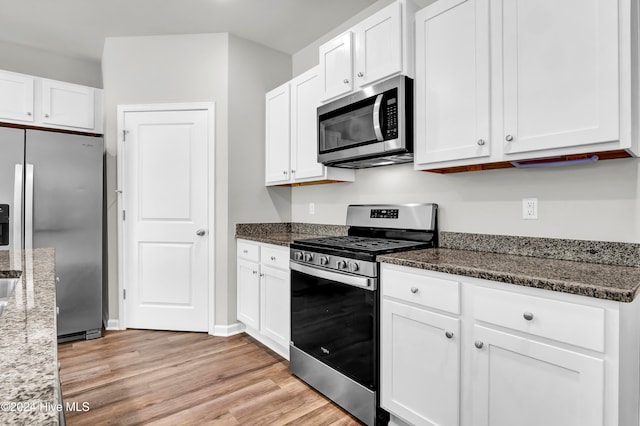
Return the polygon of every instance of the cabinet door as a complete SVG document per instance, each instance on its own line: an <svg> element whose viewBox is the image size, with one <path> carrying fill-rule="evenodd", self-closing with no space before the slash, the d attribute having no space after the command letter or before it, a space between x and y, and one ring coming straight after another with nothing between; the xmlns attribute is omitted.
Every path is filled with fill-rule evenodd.
<svg viewBox="0 0 640 426"><path fill-rule="evenodd" d="M489 19L489 0L442 0L416 13L416 164L490 156L491 140L490 132Z"/></svg>
<svg viewBox="0 0 640 426"><path fill-rule="evenodd" d="M86 129L94 129L94 89L89 87L51 80L43 79L41 83L42 87L42 122L48 124Z"/></svg>
<svg viewBox="0 0 640 426"><path fill-rule="evenodd" d="M291 163L292 173L294 180L322 177L325 169L322 164L318 163L317 120L317 108L320 103L320 83L319 68L315 67L291 81L290 85L291 91Z"/></svg>
<svg viewBox="0 0 640 426"><path fill-rule="evenodd" d="M455 426L459 424L460 378L460 320L384 299L382 309L381 354L381 396L382 406L390 412L414 425Z"/></svg>
<svg viewBox="0 0 640 426"><path fill-rule="evenodd" d="M289 84L287 83L271 91L266 94L266 114L265 175L266 185L287 183L290 179L290 93Z"/></svg>
<svg viewBox="0 0 640 426"><path fill-rule="evenodd" d="M564 0L560 2L553 0L510 0L503 3L504 121L504 135L501 135L506 154L619 140L619 91L618 0Z"/></svg>
<svg viewBox="0 0 640 426"><path fill-rule="evenodd" d="M355 36L355 82L358 87L369 84L402 71L402 59L403 45L402 40L401 3L395 2L366 19L354 28Z"/></svg>
<svg viewBox="0 0 640 426"><path fill-rule="evenodd" d="M266 336L273 340L284 348L288 348L290 340L290 276L289 271L285 271L263 266L262 271L261 283L262 291L262 305L261 332Z"/></svg>
<svg viewBox="0 0 640 426"><path fill-rule="evenodd" d="M237 319L247 326L257 330L260 328L260 287L259 264L247 261L242 259L237 259Z"/></svg>
<svg viewBox="0 0 640 426"><path fill-rule="evenodd" d="M319 51L320 59L319 57L321 81L322 99L326 100L343 95L352 91L354 86L353 81L352 40L352 32L350 31L320 46Z"/></svg>
<svg viewBox="0 0 640 426"><path fill-rule="evenodd" d="M34 78L15 73L4 71L0 71L0 119L16 120L28 122L34 122Z"/></svg>
<svg viewBox="0 0 640 426"><path fill-rule="evenodd" d="M604 413L604 360L475 325L473 330L475 346L472 356L472 417L474 425L509 426L515 425L524 426L602 426Z"/></svg>

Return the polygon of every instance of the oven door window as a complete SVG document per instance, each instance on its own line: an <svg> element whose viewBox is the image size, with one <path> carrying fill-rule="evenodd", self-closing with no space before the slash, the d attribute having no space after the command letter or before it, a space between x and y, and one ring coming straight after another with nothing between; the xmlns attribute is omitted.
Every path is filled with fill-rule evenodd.
<svg viewBox="0 0 640 426"><path fill-rule="evenodd" d="M377 311L376 292L370 291L321 278L311 276L292 270L291 286L292 290L291 303L291 334L295 347L323 362L359 383L375 390L376 340L376 329L375 316Z"/></svg>

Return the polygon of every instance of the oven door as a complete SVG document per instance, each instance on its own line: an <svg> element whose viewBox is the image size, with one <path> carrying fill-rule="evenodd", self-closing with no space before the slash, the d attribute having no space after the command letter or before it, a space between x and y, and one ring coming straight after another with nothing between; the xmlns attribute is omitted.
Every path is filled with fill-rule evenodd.
<svg viewBox="0 0 640 426"><path fill-rule="evenodd" d="M378 319L377 282L376 278L358 277L291 262L291 331L292 345L297 348L369 389L375 390L377 379L377 361Z"/></svg>

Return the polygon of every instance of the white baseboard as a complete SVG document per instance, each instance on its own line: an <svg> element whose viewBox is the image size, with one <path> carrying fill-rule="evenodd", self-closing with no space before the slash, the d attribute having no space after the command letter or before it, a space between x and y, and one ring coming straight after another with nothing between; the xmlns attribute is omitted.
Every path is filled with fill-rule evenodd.
<svg viewBox="0 0 640 426"><path fill-rule="evenodd" d="M245 330L245 326L240 322L236 322L236 323L228 325L215 325L212 335L216 336L227 337L237 334L241 333Z"/></svg>
<svg viewBox="0 0 640 426"><path fill-rule="evenodd" d="M106 330L110 331L115 330L121 330L119 322L119 319L109 319L105 316L104 318L103 316L103 325L105 329Z"/></svg>

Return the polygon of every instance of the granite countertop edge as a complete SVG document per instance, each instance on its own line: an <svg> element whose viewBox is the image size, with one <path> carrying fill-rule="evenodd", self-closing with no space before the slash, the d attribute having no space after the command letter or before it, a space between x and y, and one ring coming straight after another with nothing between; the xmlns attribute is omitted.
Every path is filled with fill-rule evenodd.
<svg viewBox="0 0 640 426"><path fill-rule="evenodd" d="M404 252L378 256L380 262L493 281L626 303L632 302L640 292L640 267L633 265L629 266L595 261L571 260L549 257L533 257L527 252L513 254L482 250L503 241L526 246L535 243L547 245L552 255L555 243L557 251L565 252L568 244L573 247L587 243L583 241L522 237L451 233L441 233L441 239L454 247ZM288 247L294 240L321 236L346 234L346 226L280 223L257 223L253 224L237 224L236 229L236 238ZM628 259L628 252L634 253L638 251L638 244L605 243L595 242L596 245L612 246L614 251L623 244L624 254ZM470 249L459 249L460 242L466 244ZM435 253L441 255L437 260L433 259ZM573 273L574 268L581 272Z"/></svg>
<svg viewBox="0 0 640 426"><path fill-rule="evenodd" d="M609 265L501 254L453 249L431 249L408 252L403 252L380 256L378 260L383 263L498 282L613 301L627 303L633 302L640 290L640 268L614 265ZM607 276L612 277L611 281L605 281Z"/></svg>
<svg viewBox="0 0 640 426"><path fill-rule="evenodd" d="M59 424L59 412L62 402L59 398L60 383L58 370L55 277L55 249L35 249L9 253L4 252L0 257L0 278L20 278L0 318L0 379L2 383L0 390L0 403L4 404L0 414L0 424L40 424L55 425Z"/></svg>

